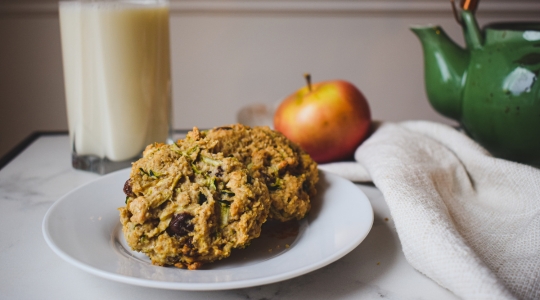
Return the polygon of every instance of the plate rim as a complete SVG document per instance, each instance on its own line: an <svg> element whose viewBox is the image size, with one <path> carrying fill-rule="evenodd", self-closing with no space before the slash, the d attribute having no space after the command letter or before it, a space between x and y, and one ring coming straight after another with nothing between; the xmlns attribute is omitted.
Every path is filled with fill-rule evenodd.
<svg viewBox="0 0 540 300"><path fill-rule="evenodd" d="M59 247L52 238L48 227L51 220L50 216L58 206L69 199L72 194L76 193L83 188L107 177L113 176L117 173L125 172L131 168L127 168L113 172L90 181L73 189L55 201L47 211L42 222L42 234L47 244L60 258L74 266L93 275L114 281L139 286L171 290L198 291L211 291L226 290L259 286L275 283L301 276L326 266L338 260L349 253L365 240L365 239L373 227L374 219L374 212L370 201L366 194L360 189L358 190L364 197L369 208L369 213L367 214L370 218L368 227L363 234L359 235L355 241L333 253L318 263L312 263L300 268L295 269L287 272L264 277L260 278L246 279L235 281L204 283L190 282L179 282L163 281L134 277L126 275L109 272L94 266L89 265L71 256ZM325 176L335 177L339 180L343 180L346 184L355 185L351 181L330 172L318 169Z"/></svg>

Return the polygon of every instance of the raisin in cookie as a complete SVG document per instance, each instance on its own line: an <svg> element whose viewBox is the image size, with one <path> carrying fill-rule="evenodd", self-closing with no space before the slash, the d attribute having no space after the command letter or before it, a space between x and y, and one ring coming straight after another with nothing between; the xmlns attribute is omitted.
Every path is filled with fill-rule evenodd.
<svg viewBox="0 0 540 300"><path fill-rule="evenodd" d="M190 148L182 148L177 145L153 144L146 148L141 159L133 164L130 176L123 189L126 194L126 206L119 208L123 232L127 242L133 250L142 252L149 256L154 265L172 265L182 268L197 269L204 263L215 261L229 256L233 248L243 248L254 238L260 236L261 226L266 220L271 206L268 189L262 181L249 175L244 165L235 157L225 157L220 153L212 153L195 144Z"/></svg>

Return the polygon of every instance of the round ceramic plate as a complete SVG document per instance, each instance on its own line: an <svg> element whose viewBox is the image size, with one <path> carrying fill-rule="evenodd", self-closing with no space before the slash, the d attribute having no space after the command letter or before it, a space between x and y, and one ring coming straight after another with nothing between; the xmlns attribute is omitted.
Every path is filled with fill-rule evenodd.
<svg viewBox="0 0 540 300"><path fill-rule="evenodd" d="M130 169L126 169L107 175L74 190L55 202L45 216L43 223L44 238L53 251L66 261L83 270L108 279L135 285L158 288L184 290L219 290L249 287L277 282L305 274L332 263L350 252L364 240L371 228L373 221L373 211L368 199L362 191L351 182L337 176L321 171L317 197L312 200L312 209L307 217L302 220L284 223L268 222L263 226L261 237L253 240L248 248L233 250L231 257L215 263L205 265L202 269L193 271L171 267L161 267L152 265L146 256L130 250L123 237L117 208L124 205L125 196L122 191L124 183L129 176Z"/></svg>

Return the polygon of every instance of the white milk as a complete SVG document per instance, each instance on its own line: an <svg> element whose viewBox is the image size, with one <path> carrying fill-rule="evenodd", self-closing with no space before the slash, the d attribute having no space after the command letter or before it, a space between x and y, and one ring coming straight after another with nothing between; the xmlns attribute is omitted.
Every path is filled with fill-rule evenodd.
<svg viewBox="0 0 540 300"><path fill-rule="evenodd" d="M59 2L65 87L71 143L78 156L93 155L115 161L127 160L141 154L146 145L155 142L165 142L169 136L170 124L170 84L169 21L168 2L108 2Z"/></svg>

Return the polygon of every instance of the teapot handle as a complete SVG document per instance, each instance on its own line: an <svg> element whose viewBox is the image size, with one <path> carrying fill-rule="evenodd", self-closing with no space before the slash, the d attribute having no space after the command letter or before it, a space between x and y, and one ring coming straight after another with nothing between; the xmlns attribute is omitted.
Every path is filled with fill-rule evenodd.
<svg viewBox="0 0 540 300"><path fill-rule="evenodd" d="M474 14L475 13L478 6L478 4L480 0L461 0L460 7L463 10L470 11ZM456 5L454 0L450 0L454 17L457 22L458 23L462 26L463 26L463 22L459 16L456 6Z"/></svg>
<svg viewBox="0 0 540 300"><path fill-rule="evenodd" d="M462 0L460 5L463 10L468 10L473 12L474 13L475 13L478 6L479 0Z"/></svg>

